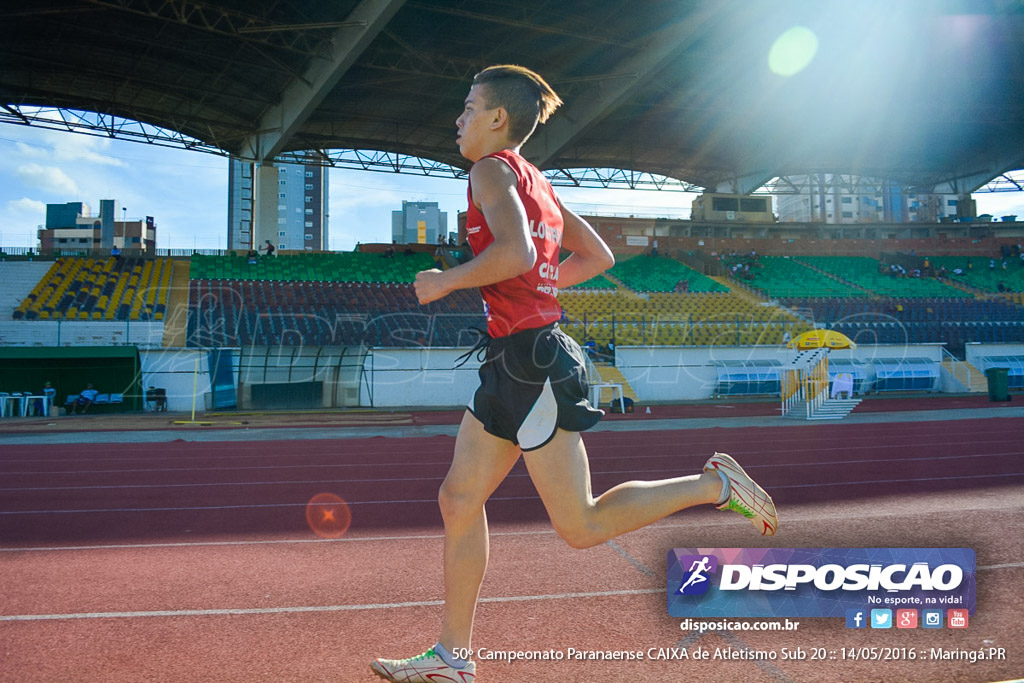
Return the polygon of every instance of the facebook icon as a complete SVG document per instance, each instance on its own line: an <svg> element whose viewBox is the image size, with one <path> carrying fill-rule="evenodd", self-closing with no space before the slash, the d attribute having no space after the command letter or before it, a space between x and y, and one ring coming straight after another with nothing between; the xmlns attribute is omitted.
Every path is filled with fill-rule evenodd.
<svg viewBox="0 0 1024 683"><path fill-rule="evenodd" d="M862 609L846 609L846 624L847 628L856 628L858 629L867 627L867 623L866 610Z"/></svg>

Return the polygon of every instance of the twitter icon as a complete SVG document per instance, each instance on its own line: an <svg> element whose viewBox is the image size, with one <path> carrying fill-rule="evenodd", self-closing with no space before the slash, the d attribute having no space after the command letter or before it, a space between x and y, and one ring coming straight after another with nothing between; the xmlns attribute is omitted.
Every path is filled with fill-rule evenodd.
<svg viewBox="0 0 1024 683"><path fill-rule="evenodd" d="M889 609L871 609L871 627L877 629L887 629L892 628L892 611Z"/></svg>

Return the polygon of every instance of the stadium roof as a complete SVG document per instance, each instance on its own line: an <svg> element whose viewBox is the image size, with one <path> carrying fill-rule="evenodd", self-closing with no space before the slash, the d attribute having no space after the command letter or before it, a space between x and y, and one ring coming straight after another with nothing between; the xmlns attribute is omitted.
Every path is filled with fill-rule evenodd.
<svg viewBox="0 0 1024 683"><path fill-rule="evenodd" d="M466 170L454 142L455 125L473 73L494 63L520 63L542 72L567 103L523 150L528 157L574 184L616 168L629 185L643 172L721 191L750 192L776 176L825 172L886 178L905 186L967 193L1004 172L1024 166L1024 10L1019 0L784 1L690 0L337 0L38 0L0 4L0 121L83 130L265 160L316 149L336 163L369 167L404 165L406 155L436 162L412 166L423 173ZM103 114L77 117L71 110Z"/></svg>

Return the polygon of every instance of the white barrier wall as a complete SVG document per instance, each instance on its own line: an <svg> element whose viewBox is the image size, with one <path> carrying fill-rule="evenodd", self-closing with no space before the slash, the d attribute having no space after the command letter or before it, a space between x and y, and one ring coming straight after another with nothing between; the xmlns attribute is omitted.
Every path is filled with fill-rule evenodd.
<svg viewBox="0 0 1024 683"><path fill-rule="evenodd" d="M87 346L134 345L143 348L158 348L163 344L164 322L48 321L20 321L8 320L0 322L0 344L12 346Z"/></svg>
<svg viewBox="0 0 1024 683"><path fill-rule="evenodd" d="M468 404L479 384L478 371L480 364L474 355L462 368L454 369L456 358L470 349L459 348L429 348L425 349L377 348L366 359L365 369L367 382L362 383L360 390L360 405L369 406L371 390L373 407L393 407L408 406L431 407L464 407Z"/></svg>
<svg viewBox="0 0 1024 683"><path fill-rule="evenodd" d="M370 406L371 389L374 407L462 407L468 404L477 388L479 363L475 356L459 369L454 368L456 358L469 348L377 349L368 355L365 366L366 380L360 386L360 406ZM796 352L774 347L618 347L616 351L616 364L641 401L680 401L709 399L713 396L717 375L711 360L776 360L786 363ZM169 411L191 411L194 381L198 389L196 410L205 410L205 396L211 390L207 356L205 349L140 349L143 391L151 385L167 389ZM832 357L851 357L866 361L875 358L924 357L942 363L942 344L916 344L912 346L898 345L861 346L857 349L830 351ZM967 344L968 361L975 365L980 357L994 355L1024 355L1024 344ZM236 351L235 383L238 379L237 355ZM199 362L197 380L195 376L197 357Z"/></svg>
<svg viewBox="0 0 1024 683"><path fill-rule="evenodd" d="M672 346L642 347L628 347L618 346L616 350L616 365L633 389L640 401L668 401L709 399L713 396L717 381L717 373L710 360L757 360L774 359L786 362L794 353L781 348L749 347L680 347Z"/></svg>
<svg viewBox="0 0 1024 683"><path fill-rule="evenodd" d="M1014 344L997 344L969 343L965 345L967 363L968 362L980 371L982 369L980 359L987 356L1024 356L1024 343Z"/></svg>
<svg viewBox="0 0 1024 683"><path fill-rule="evenodd" d="M198 392L195 405L197 411L206 410L205 397L210 391L210 382L208 352L204 350L184 349L142 349L140 353L143 392L151 386L165 388L167 392L168 411L191 411L193 403L193 387ZM236 387L238 380L237 353L236 351L233 371ZM196 363L198 359L198 377L196 373Z"/></svg>
<svg viewBox="0 0 1024 683"><path fill-rule="evenodd" d="M899 344L859 345L856 349L833 350L829 352L831 358L851 358L864 361L869 361L873 358L886 359L913 358L926 358L940 364L943 359L943 353L944 343L916 343L911 345Z"/></svg>
<svg viewBox="0 0 1024 683"><path fill-rule="evenodd" d="M777 360L786 365L796 354L794 350L781 347L749 346L724 347L621 347L616 347L616 365L633 388L640 401L681 401L709 399L713 397L718 374L710 361L744 360L749 361ZM862 345L855 349L829 351L831 357L869 361L873 358L894 358L915 357L928 358L938 363L942 361L942 344L916 344L912 346L902 345Z"/></svg>

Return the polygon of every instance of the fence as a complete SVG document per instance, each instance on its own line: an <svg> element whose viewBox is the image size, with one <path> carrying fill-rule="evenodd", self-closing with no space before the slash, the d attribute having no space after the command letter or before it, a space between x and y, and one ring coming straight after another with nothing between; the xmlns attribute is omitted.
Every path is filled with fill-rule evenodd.
<svg viewBox="0 0 1024 683"><path fill-rule="evenodd" d="M828 397L829 380L828 369L828 352L822 348L801 352L785 370L782 381L782 416L811 417L824 404Z"/></svg>

